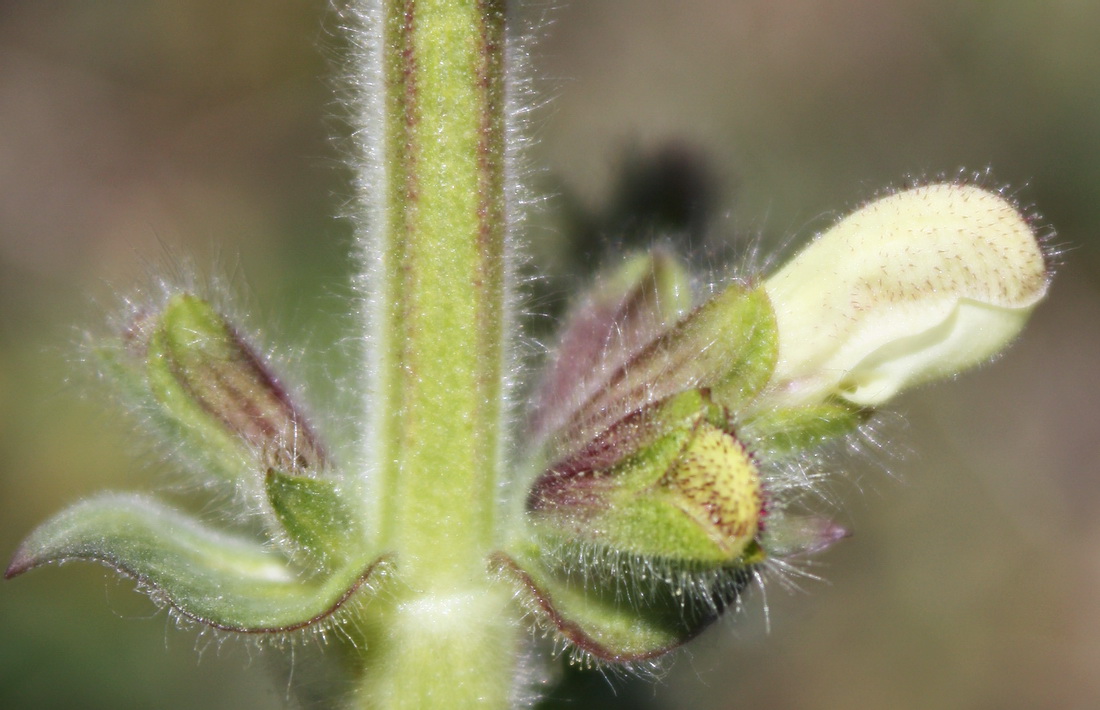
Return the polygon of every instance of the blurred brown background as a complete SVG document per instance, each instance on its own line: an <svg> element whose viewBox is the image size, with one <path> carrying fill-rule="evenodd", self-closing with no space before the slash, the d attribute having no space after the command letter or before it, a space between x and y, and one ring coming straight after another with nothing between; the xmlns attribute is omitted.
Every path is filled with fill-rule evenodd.
<svg viewBox="0 0 1100 710"><path fill-rule="evenodd" d="M681 655L659 686L584 679L602 707L739 708L1100 708L1100 380L1094 367L1100 356L1100 3L1082 1L874 0L586 0L552 11L533 55L539 100L554 99L536 114L533 185L556 192L532 228L532 252L548 273L545 300L562 296L572 259L561 251L573 227L615 194L616 175L631 154L650 155L668 145L705 159L711 213L730 215L705 230L703 252L733 235L760 235L767 247L803 238L880 189L917 177L991 169L991 184L1009 184L1057 230L1064 261L1052 293L1021 341L996 365L901 399L908 424L887 448L914 452L883 471L854 462L844 520L857 534L822 557L804 594L769 587L770 632L765 631L760 596ZM340 338L340 303L346 293L348 226L335 218L348 198L348 177L331 137L343 131L330 80L341 45L326 0L15 1L0 2L0 554L7 557L32 526L65 505L104 488L148 490L167 475L128 440L131 424L86 386L76 342L126 293L186 258L230 281L263 338L290 354ZM251 648L174 629L163 613L95 566L77 565L37 572L0 586L0 708L277 708L286 695ZM299 360L307 378L316 380L339 359L321 350Z"/></svg>

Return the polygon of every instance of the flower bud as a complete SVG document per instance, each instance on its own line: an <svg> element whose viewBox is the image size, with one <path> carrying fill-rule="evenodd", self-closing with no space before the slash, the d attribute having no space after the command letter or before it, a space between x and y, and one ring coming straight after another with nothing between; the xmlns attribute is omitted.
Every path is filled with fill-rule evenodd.
<svg viewBox="0 0 1100 710"><path fill-rule="evenodd" d="M1048 274L1041 246L1026 219L1004 197L974 186L945 183L911 189L874 201L840 221L766 281L764 286L775 311L779 341L778 361L771 381L772 394L784 405L820 402L833 394L859 406L877 406L908 387L958 373L995 355L1020 332L1030 313L1047 291Z"/></svg>
<svg viewBox="0 0 1100 710"><path fill-rule="evenodd" d="M606 429L574 456L550 467L536 482L528 501L528 509L539 530L563 541L593 543L617 552L704 565L720 565L744 560L757 534L764 506L761 479L751 456L727 428L725 410L711 401L707 390L689 390L633 413Z"/></svg>
<svg viewBox="0 0 1100 710"><path fill-rule="evenodd" d="M226 320L204 301L189 294L180 294L171 299L160 314L143 325L148 385L166 417L196 444L212 449L220 449L250 458L258 456L262 467L291 471L320 468L324 462L324 455L315 436L280 384L262 361Z"/></svg>

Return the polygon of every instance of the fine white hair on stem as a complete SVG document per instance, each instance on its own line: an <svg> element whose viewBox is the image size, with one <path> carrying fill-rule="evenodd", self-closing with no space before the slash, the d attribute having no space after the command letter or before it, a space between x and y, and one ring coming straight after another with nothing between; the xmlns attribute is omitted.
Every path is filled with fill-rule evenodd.
<svg viewBox="0 0 1100 710"><path fill-rule="evenodd" d="M354 229L355 246L353 255L359 266L354 282L359 336L359 366L353 382L361 396L358 408L362 422L358 432L357 452L351 463L357 468L354 484L361 488L354 497L365 505L375 498L368 489L371 472L377 465L371 454L381 449L375 439L383 430L384 408L374 405L379 399L379 384L374 373L384 348L371 324L383 322L384 300L372 294L372 284L380 284L386 267L380 241L387 228L386 198L389 178L384 156L384 62L383 9L381 0L336 0L338 16L349 45L349 62L342 75L344 108L352 132L347 158L353 177L354 197L347 216ZM378 511L367 509L363 514L375 518Z"/></svg>

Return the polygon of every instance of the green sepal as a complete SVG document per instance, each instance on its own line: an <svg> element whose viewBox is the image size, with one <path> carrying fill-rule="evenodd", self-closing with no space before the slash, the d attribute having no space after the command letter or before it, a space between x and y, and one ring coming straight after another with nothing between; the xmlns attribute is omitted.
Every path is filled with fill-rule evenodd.
<svg viewBox="0 0 1100 710"><path fill-rule="evenodd" d="M332 479L307 477L270 469L267 474L265 484L267 496L277 520L296 546L306 552L311 559L327 568L336 567L359 553L364 543L364 530L340 497L338 487Z"/></svg>
<svg viewBox="0 0 1100 710"><path fill-rule="evenodd" d="M146 371L152 395L191 443L206 450L208 459L234 461L230 474L274 466L298 469L320 469L325 460L317 439L267 366L221 314L203 300L186 293L172 297L159 315L147 340Z"/></svg>
<svg viewBox="0 0 1100 710"><path fill-rule="evenodd" d="M197 520L147 497L105 494L74 505L41 525L21 545L4 575L8 579L45 564L80 559L101 562L132 578L156 601L166 603L187 618L219 629L243 632L287 632L325 621L353 597L368 591L384 559L348 564L326 576L306 577L285 558L255 541L211 530Z"/></svg>
<svg viewBox="0 0 1100 710"><path fill-rule="evenodd" d="M749 416L741 422L740 432L753 442L754 450L771 459L775 459L811 450L855 432L869 417L871 411L837 400L833 400L819 404L763 410Z"/></svg>
<svg viewBox="0 0 1100 710"><path fill-rule="evenodd" d="M704 368L713 374L704 375L703 385L710 387L714 400L732 411L737 411L754 398L768 383L774 370L778 353L778 335L775 317L770 300L763 289L744 291L734 285L712 299L693 327L700 341L707 332L715 332L730 340L722 353L701 352L705 361Z"/></svg>
<svg viewBox="0 0 1100 710"><path fill-rule="evenodd" d="M251 450L196 401L178 379L174 370L166 336L159 330L150 337L145 371L149 390L158 408L157 418L173 438L183 443L181 449L210 475L232 482L247 480L256 475L257 467Z"/></svg>
<svg viewBox="0 0 1100 710"><path fill-rule="evenodd" d="M774 313L767 295L760 289L749 290L735 283L704 303L625 363L596 395L592 396L551 442L545 460L554 461L571 455L616 421L649 405L689 389L709 389L715 402L736 413L765 387L771 377L777 357L777 338Z"/></svg>
<svg viewBox="0 0 1100 710"><path fill-rule="evenodd" d="M549 545L597 544L621 553L714 568L738 562L756 535L764 505L760 477L751 456L727 428L726 410L713 402L707 390L688 390L624 419L609 427L575 457L555 464L535 482L527 505L534 529Z"/></svg>
<svg viewBox="0 0 1100 710"><path fill-rule="evenodd" d="M139 408L143 424L166 442L172 442L181 457L205 478L235 483L255 476L256 468L255 461L242 446L221 427L211 425L210 421L194 403L188 406L186 398L178 397L176 407L164 406L165 388L173 388L173 383L151 372L146 360L133 361L134 354L118 347L100 346L93 350L105 375L109 377L118 395L126 404ZM158 382L155 387L150 380Z"/></svg>
<svg viewBox="0 0 1100 710"><path fill-rule="evenodd" d="M675 256L662 249L655 249L631 257L621 264L596 276L593 287L580 297L566 318L558 336L558 344L539 384L530 417L530 433L536 440L558 428L636 353L674 325L691 310L693 296L689 272Z"/></svg>

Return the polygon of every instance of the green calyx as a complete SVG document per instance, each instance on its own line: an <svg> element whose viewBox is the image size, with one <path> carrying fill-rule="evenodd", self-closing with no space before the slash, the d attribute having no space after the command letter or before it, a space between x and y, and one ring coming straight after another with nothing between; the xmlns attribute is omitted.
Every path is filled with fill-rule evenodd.
<svg viewBox="0 0 1100 710"><path fill-rule="evenodd" d="M595 395L589 397L552 439L552 458L559 458L582 446L615 422L653 404L690 389L709 389L713 400L735 415L749 404L767 385L775 364L777 345L774 317L767 295L760 289L749 289L733 284L692 311L635 352L615 370Z"/></svg>
<svg viewBox="0 0 1100 710"><path fill-rule="evenodd" d="M587 400L598 397L602 387L617 376L620 369L643 349L687 314L692 308L692 292L688 270L677 258L661 249L632 256L616 267L606 271L572 309L559 337L559 343L539 385L530 419L530 430L536 440L541 440L576 416Z"/></svg>
<svg viewBox="0 0 1100 710"><path fill-rule="evenodd" d="M198 297L183 292L170 298L161 310L134 320L124 335L124 346L99 350L104 362L153 423L176 438L187 458L206 475L236 484L257 510L266 511L269 542L212 529L201 520L152 499L137 496L105 495L77 504L43 524L25 541L5 574L10 577L42 565L73 559L96 560L136 579L157 600L166 603L182 616L217 628L248 633L280 633L330 622L353 599L367 599L382 568L383 557L368 551L363 524L342 495L339 478L331 475L319 441L267 366L222 315Z"/></svg>
<svg viewBox="0 0 1100 710"><path fill-rule="evenodd" d="M657 252L629 261L589 294L566 326L566 334L549 370L555 376L574 360L587 361L596 350L615 360L582 370L598 372L599 386L591 395L582 376L570 391L570 381L559 377L552 389L558 402L579 402L547 437L541 455L548 463L528 496L528 511L539 533L555 539L602 546L617 553L711 567L745 563L747 551L757 535L764 506L764 488L755 460L732 430L737 417L766 387L775 364L777 337L769 299L763 291L733 284L691 311L682 300L686 284L677 263ZM613 302L632 317L592 318L596 305ZM643 323L651 327L616 329L616 322ZM657 306L671 301L680 305L662 310ZM634 308L623 308L621 304L636 301ZM630 339L630 346L614 347Z"/></svg>
<svg viewBox="0 0 1100 710"><path fill-rule="evenodd" d="M706 390L688 390L626 418L602 433L589 449L549 471L537 483L528 504L538 530L555 537L600 545L627 554L714 566L738 562L757 533L764 503L760 475L748 451L730 432L723 407L715 404ZM632 449L621 460L605 468L589 468L603 450L618 446Z"/></svg>
<svg viewBox="0 0 1100 710"><path fill-rule="evenodd" d="M217 442L223 448L258 458L267 465L286 469L318 469L324 464L324 456L313 434L274 376L249 345L242 340L228 321L203 300L189 294L179 294L169 300L149 336L146 357L146 372L153 395L169 416L194 437Z"/></svg>
<svg viewBox="0 0 1100 710"><path fill-rule="evenodd" d="M760 410L748 415L742 420L740 430L753 444L753 450L771 460L781 460L794 457L841 439L851 434L870 417L872 411L835 399L830 399L823 403L798 406L772 407Z"/></svg>
<svg viewBox="0 0 1100 710"><path fill-rule="evenodd" d="M691 638L736 601L766 558L809 554L829 546L848 532L825 518L787 514L785 497L772 501L766 474L774 463L851 434L867 416L860 408L834 401L798 406L776 406L770 384L776 361L779 337L770 298L762 289L733 284L697 307L670 298L687 287L675 261L657 252L627 262L584 297L567 324L538 398L534 426L542 470L527 495L528 540L498 557L498 568L544 621L584 656L621 663L657 657ZM762 524L772 505L786 514Z"/></svg>

